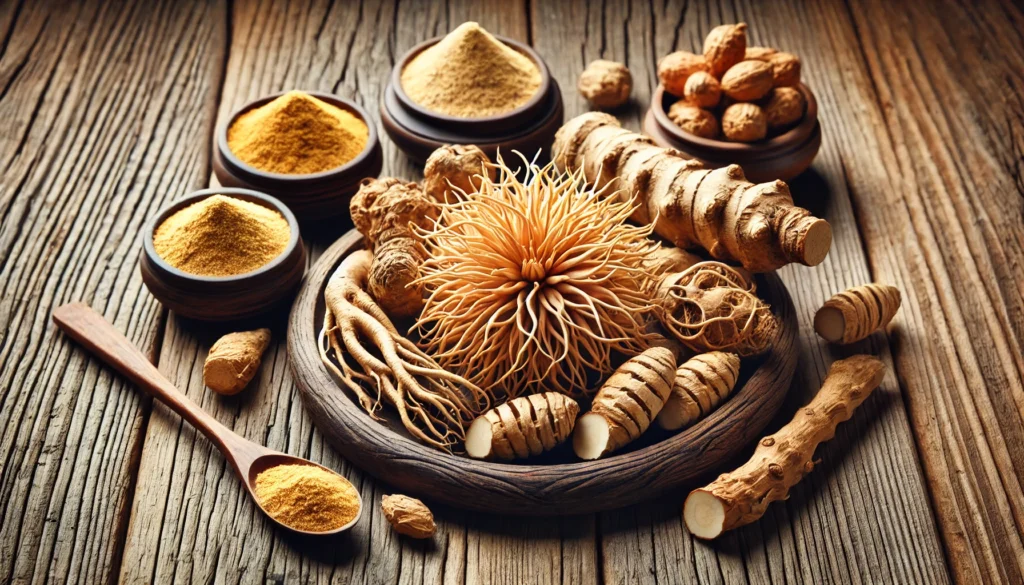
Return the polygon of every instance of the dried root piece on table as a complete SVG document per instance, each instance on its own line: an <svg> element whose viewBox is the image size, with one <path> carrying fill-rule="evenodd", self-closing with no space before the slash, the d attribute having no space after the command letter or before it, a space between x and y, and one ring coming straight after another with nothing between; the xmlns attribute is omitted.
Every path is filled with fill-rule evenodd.
<svg viewBox="0 0 1024 585"><path fill-rule="evenodd" d="M403 318L418 315L423 305L422 287L414 283L427 253L421 243L414 237L410 224L426 228L438 216L437 204L427 197L416 183L409 183L393 178L377 179L365 178L350 203L351 216L356 227L363 235L374 256L369 275L368 291L390 317Z"/></svg>
<svg viewBox="0 0 1024 585"><path fill-rule="evenodd" d="M746 52L746 31L747 25L743 23L721 25L713 28L704 40L703 53L712 74L720 78L733 66L743 60Z"/></svg>
<svg viewBox="0 0 1024 585"><path fill-rule="evenodd" d="M431 538L436 533L436 526L432 512L423 502L418 499L399 494L383 495L381 503L382 511L386 519L397 532L412 538L421 539Z"/></svg>
<svg viewBox="0 0 1024 585"><path fill-rule="evenodd" d="M690 359L677 369L671 394L656 419L659 426L667 430L680 430L707 416L732 393L739 375L740 357L734 353L714 351L700 354Z"/></svg>
<svg viewBox="0 0 1024 585"><path fill-rule="evenodd" d="M591 410L580 418L573 435L573 448L578 457L587 460L596 459L621 448L645 432L662 408L670 394L676 369L676 362L672 351L664 347L652 347L621 365L602 386L594 398Z"/></svg>
<svg viewBox="0 0 1024 585"><path fill-rule="evenodd" d="M659 79L666 91L678 97L683 97L685 93L685 83L691 75L699 71L709 71L708 63L702 55L698 55L685 51L676 51L661 58L658 62L657 68Z"/></svg>
<svg viewBox="0 0 1024 585"><path fill-rule="evenodd" d="M480 185L480 177L486 177L493 182L496 177L496 171L489 157L476 145L445 145L435 150L425 162L423 187L426 194L438 203L454 203L463 195L476 192Z"/></svg>
<svg viewBox="0 0 1024 585"><path fill-rule="evenodd" d="M760 441L751 459L735 471L724 473L706 487L692 491L684 502L683 517L688 530L697 538L712 539L727 531L760 519L771 502L786 498L790 489L814 468L813 453L820 443L833 437L838 424L849 419L855 410L881 382L885 368L881 361L872 356L858 355L834 363L817 395L809 404L798 411L790 422L775 433Z"/></svg>
<svg viewBox="0 0 1024 585"><path fill-rule="evenodd" d="M552 149L552 159L560 169L583 170L588 182L597 188L637 198L639 204L631 218L642 225L654 222L654 231L681 248L703 247L713 258L739 262L750 271L763 272L776 269L790 262L817 265L823 260L831 245L831 229L827 221L814 217L805 209L795 206L785 182L777 181L755 185L746 180L739 165L710 169L674 150L659 147L648 137L623 129L613 116L597 112L588 112L570 120L557 132Z"/></svg>
<svg viewBox="0 0 1024 585"><path fill-rule="evenodd" d="M719 262L709 261L696 264L682 272L669 274L663 278L656 297L660 307L658 315L662 324L675 339L697 352L728 351L744 356L756 355L768 349L776 334L778 324L768 305L756 295L756 285L737 270Z"/></svg>
<svg viewBox="0 0 1024 585"><path fill-rule="evenodd" d="M203 373L204 383L212 390L223 395L235 395L246 387L260 367L263 353L269 345L271 337L270 329L262 328L251 331L230 333L217 340L211 348L204 364Z"/></svg>
<svg viewBox="0 0 1024 585"><path fill-rule="evenodd" d="M619 107L628 101L632 87L632 77L628 68L623 64L618 62L605 60L595 60L590 63L580 76L578 83L578 89L581 95L593 106L597 108L608 109Z"/></svg>
<svg viewBox="0 0 1024 585"><path fill-rule="evenodd" d="M490 396L466 380L441 368L433 359L399 333L387 316L366 291L372 257L369 251L359 250L346 257L329 280L325 290L326 310L318 344L322 361L356 397L363 408L375 419L383 401L395 408L405 429L420 441L440 449L448 450L465 439L465 425L490 405ZM363 385L373 389L377 397L371 397ZM332 352L339 365L329 357Z"/></svg>
<svg viewBox="0 0 1024 585"><path fill-rule="evenodd" d="M829 342L847 344L862 340L878 329L886 327L895 315L901 305L901 292L895 287L883 284L871 283L846 290L830 298L817 312L814 319L814 328L818 334Z"/></svg>
<svg viewBox="0 0 1024 585"><path fill-rule="evenodd" d="M571 435L580 406L575 401L562 393L548 392L513 399L487 412L475 420L469 427L466 440L466 453L471 457L480 459L493 458L508 460L538 455L553 448Z"/></svg>

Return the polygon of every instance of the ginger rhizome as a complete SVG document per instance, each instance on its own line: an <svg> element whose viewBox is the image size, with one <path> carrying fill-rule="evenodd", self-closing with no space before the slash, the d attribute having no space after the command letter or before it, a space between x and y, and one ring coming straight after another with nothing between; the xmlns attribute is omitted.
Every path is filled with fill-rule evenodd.
<svg viewBox="0 0 1024 585"><path fill-rule="evenodd" d="M590 412L580 417L573 435L573 448L578 457L587 460L596 459L621 448L643 434L658 415L670 395L676 371L676 360L672 351L664 347L653 347L627 361L615 371L602 386L594 398Z"/></svg>
<svg viewBox="0 0 1024 585"><path fill-rule="evenodd" d="M465 425L490 405L490 397L467 380L447 371L398 331L387 316L366 291L372 257L369 251L359 250L346 257L329 280L324 293L326 309L318 343L322 361L356 397L362 407L374 418L384 402L395 408L404 427L412 436L429 445L448 450L465 439Z"/></svg>
<svg viewBox="0 0 1024 585"><path fill-rule="evenodd" d="M742 356L756 355L768 350L779 326L768 305L757 296L755 283L733 268L719 262L708 261L698 263L681 272L667 274L662 278L657 295L658 317L663 327L678 341L697 352L704 352L720 350L734 352Z"/></svg>
<svg viewBox="0 0 1024 585"><path fill-rule="evenodd" d="M715 351L697 355L683 364L677 369L671 394L656 419L659 426L667 430L678 430L688 426L707 416L731 394L739 377L740 358L737 354Z"/></svg>
<svg viewBox="0 0 1024 585"><path fill-rule="evenodd" d="M269 329L262 328L257 330L232 333L225 335L216 341L210 350L204 363L203 376L206 385L219 394L228 395L236 394L246 387L260 367L263 353L270 343L271 333Z"/></svg>
<svg viewBox="0 0 1024 585"><path fill-rule="evenodd" d="M484 176L493 182L496 178L496 171L491 161L481 149L474 145L445 145L435 150L426 160L424 171L423 191L437 203L453 203L459 199L459 193L464 194L474 193L481 183L479 177Z"/></svg>
<svg viewBox="0 0 1024 585"><path fill-rule="evenodd" d="M428 297L416 327L422 333L423 347L444 367L493 392L513 398L525 392L551 389L575 395L587 390L587 376L594 372L605 375L611 372L613 354L634 355L645 348L655 280L644 268L644 261L658 245L648 238L650 226L636 227L626 222L634 206L585 188L581 173L559 174L550 166L530 169L531 178L524 184L499 160L500 181L483 180L478 192L455 204L443 205L440 220L422 234L430 254L420 273Z"/></svg>
<svg viewBox="0 0 1024 585"><path fill-rule="evenodd" d="M714 259L734 261L755 272L773 271L791 261L815 266L823 260L831 244L831 228L825 220L813 217L808 211L794 205L787 186L782 180L754 185L746 180L739 165L710 170L699 162L687 159L677 151L656 146L650 138L622 128L613 116L591 111L573 118L558 130L552 149L552 157L559 169L582 170L588 182L598 189L606 188L626 199L636 198L638 205L631 219L642 224L654 223L654 231L681 248L703 247Z"/></svg>
<svg viewBox="0 0 1024 585"><path fill-rule="evenodd" d="M611 109L619 107L628 101L632 86L632 77L628 68L622 63L605 60L596 60L591 62L581 74L577 86L580 93L593 107L603 109Z"/></svg>
<svg viewBox="0 0 1024 585"><path fill-rule="evenodd" d="M679 248L668 246L664 246L653 251L644 265L646 269L652 273L652 275L658 277L672 273L678 273L684 271L695 264L703 261L699 256Z"/></svg>
<svg viewBox="0 0 1024 585"><path fill-rule="evenodd" d="M715 538L724 532L760 519L770 503L786 498L790 489L815 467L813 456L818 445L834 436L837 425L847 420L881 382L885 369L881 361L872 356L858 355L834 363L817 395L808 405L798 410L793 419L778 431L760 441L751 459L734 471L723 474L706 487L692 491L684 503L683 516L687 527L694 536L705 539Z"/></svg>
<svg viewBox="0 0 1024 585"><path fill-rule="evenodd" d="M900 307L901 295L899 289L890 285L871 283L846 290L833 296L817 312L814 319L814 327L816 332L829 342L847 344L862 340L878 329L885 328L893 318Z"/></svg>
<svg viewBox="0 0 1024 585"><path fill-rule="evenodd" d="M432 512L421 500L400 494L382 496L381 507L385 518L398 533L417 539L424 539L432 537L436 531L436 526Z"/></svg>
<svg viewBox="0 0 1024 585"><path fill-rule="evenodd" d="M377 179L369 178L363 180L358 191L351 200L350 209L353 222L364 237L368 248L374 252L368 283L368 291L389 316L398 319L418 315L423 305L422 287L415 283L427 253L412 231L412 226L428 227L438 215L437 204L425 195L418 185L393 178Z"/></svg>
<svg viewBox="0 0 1024 585"><path fill-rule="evenodd" d="M486 412L471 424L467 433L466 452L470 457L481 459L492 458L510 460L538 455L552 449L570 436L574 428L579 407L575 401L561 393L547 392L513 399Z"/></svg>

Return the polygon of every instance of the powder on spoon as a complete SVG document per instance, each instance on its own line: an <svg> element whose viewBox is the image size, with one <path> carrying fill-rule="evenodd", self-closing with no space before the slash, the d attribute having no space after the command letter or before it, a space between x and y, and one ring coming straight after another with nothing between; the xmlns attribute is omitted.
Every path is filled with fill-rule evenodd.
<svg viewBox="0 0 1024 585"><path fill-rule="evenodd" d="M473 21L461 25L434 45L422 51L407 64L401 74L402 88L412 101L433 111L462 118L478 118L496 115L511 111L525 104L537 93L541 83L541 72L532 60L498 40Z"/></svg>
<svg viewBox="0 0 1024 585"><path fill-rule="evenodd" d="M228 129L228 146L232 153L247 164L263 171L281 174L308 174L322 172L344 165L360 154L366 146L369 135L368 125L354 114L300 91L291 91L238 117Z"/></svg>
<svg viewBox="0 0 1024 585"><path fill-rule="evenodd" d="M324 532L341 528L358 516L360 503L358 493L353 485L341 476L312 465L296 464L283 464L265 470L256 476L255 493L262 507L275 519L291 528L312 532Z"/></svg>
<svg viewBox="0 0 1024 585"><path fill-rule="evenodd" d="M154 231L153 240L155 250L160 257L174 267L187 273L204 276L231 276L254 271L283 253L290 240L290 227L286 219L277 211L255 203L222 195L213 195L179 210L164 220Z"/></svg>

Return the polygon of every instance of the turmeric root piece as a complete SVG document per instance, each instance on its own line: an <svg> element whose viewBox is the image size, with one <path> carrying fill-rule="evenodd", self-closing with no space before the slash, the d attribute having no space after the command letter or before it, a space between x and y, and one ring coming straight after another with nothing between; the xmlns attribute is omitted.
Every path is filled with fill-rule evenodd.
<svg viewBox="0 0 1024 585"><path fill-rule="evenodd" d="M318 341L321 360L354 395L364 409L375 419L383 401L394 407L405 429L423 443L448 451L465 439L465 425L490 405L491 396L465 379L441 368L434 360L401 334L366 291L372 258L368 250L359 250L346 257L329 280L324 292L326 309ZM375 390L376 399L367 394L364 384ZM330 357L332 351L338 365Z"/></svg>
<svg viewBox="0 0 1024 585"><path fill-rule="evenodd" d="M599 390L594 399L591 411L580 417L573 435L573 445L576 455L582 459L593 460L619 449L640 436L657 416L671 392L676 366L675 358L672 351L665 347L653 347L627 361L614 372Z"/></svg>
<svg viewBox="0 0 1024 585"><path fill-rule="evenodd" d="M600 112L589 112L573 118L558 130L552 149L552 157L559 169L583 169L587 181L596 188L616 192L624 199L636 197L639 203L631 219L642 224L655 223L654 231L681 248L703 247L715 259L739 262L751 272L772 271L792 261L814 266L824 259L831 245L831 229L827 221L814 217L806 210L795 206L786 183L779 181L754 185L746 180L740 167L735 165L712 170L674 150L658 147L651 138L623 129L614 117Z"/></svg>
<svg viewBox="0 0 1024 585"><path fill-rule="evenodd" d="M895 315L901 305L901 293L896 287L875 283L851 288L832 297L817 312L814 319L814 330L823 338L832 343L848 344L864 339L876 330L886 327Z"/></svg>
<svg viewBox="0 0 1024 585"><path fill-rule="evenodd" d="M683 517L689 531L698 538L712 539L729 530L755 521L763 515L770 503L787 497L788 491L814 468L813 453L820 443L833 437L838 424L849 419L855 410L881 382L885 368L881 361L872 356L860 355L834 362L819 392L809 404L799 410L791 421L777 432L761 440L751 459L735 471L723 474L706 487L692 491L684 502Z"/></svg>
<svg viewBox="0 0 1024 585"><path fill-rule="evenodd" d="M580 406L572 399L560 393L548 392L513 399L487 412L478 418L470 425L466 439L466 453L471 457L479 459L495 458L509 460L538 455L555 447L571 435Z"/></svg>
<svg viewBox="0 0 1024 585"><path fill-rule="evenodd" d="M260 367L263 353L269 345L271 337L270 329L262 328L252 331L230 333L217 340L211 348L204 363L203 374L205 384L212 390L223 395L235 395L246 387Z"/></svg>
<svg viewBox="0 0 1024 585"><path fill-rule="evenodd" d="M496 181L496 169L487 155L475 145L445 145L435 150L425 162L423 187L426 194L437 203L454 203L459 199L457 191L467 194L475 192L480 188L480 177L486 177L492 182Z"/></svg>
<svg viewBox="0 0 1024 585"><path fill-rule="evenodd" d="M377 179L369 178L363 180L350 205L351 216L356 227L364 236L367 246L374 254L368 281L368 291L388 315L398 319L418 315L423 305L422 286L413 283L419 277L419 269L426 256L426 252L419 240L414 236L410 224L426 228L437 218L439 211L437 204L426 196L416 183L407 183L394 178Z"/></svg>
<svg viewBox="0 0 1024 585"><path fill-rule="evenodd" d="M436 531L436 526L432 512L421 500L400 494L384 495L381 502L382 511L386 519L398 533L417 539L424 539L432 537Z"/></svg>
<svg viewBox="0 0 1024 585"><path fill-rule="evenodd" d="M778 324L768 305L757 296L754 282L735 269L719 262L709 261L696 264L681 272L666 275L660 283L656 296L659 307L657 314L662 325L678 341L697 352L728 351L744 356L756 355L768 350L777 332Z"/></svg>
<svg viewBox="0 0 1024 585"><path fill-rule="evenodd" d="M661 428L672 431L682 429L707 416L732 393L739 375L740 357L733 353L715 351L698 355L690 359L677 369L674 383L670 396L655 420Z"/></svg>

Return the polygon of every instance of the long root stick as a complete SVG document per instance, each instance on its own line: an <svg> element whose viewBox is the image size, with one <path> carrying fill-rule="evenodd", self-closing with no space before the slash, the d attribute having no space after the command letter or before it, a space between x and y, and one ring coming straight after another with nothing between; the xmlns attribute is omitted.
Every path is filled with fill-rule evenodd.
<svg viewBox="0 0 1024 585"><path fill-rule="evenodd" d="M688 529L694 536L705 539L715 538L724 532L757 520L763 515L770 503L787 497L789 490L814 468L813 453L820 443L833 437L838 424L849 419L855 410L881 382L885 368L881 361L871 356L859 355L833 363L820 391L809 404L798 411L790 422L774 434L762 439L750 460L735 471L723 474L706 487L692 491L684 503L683 516Z"/></svg>

